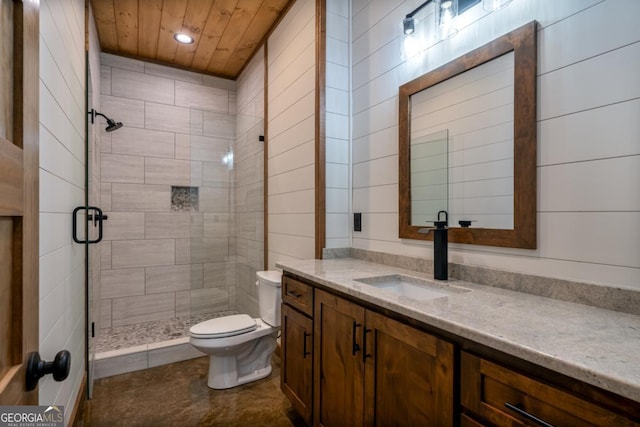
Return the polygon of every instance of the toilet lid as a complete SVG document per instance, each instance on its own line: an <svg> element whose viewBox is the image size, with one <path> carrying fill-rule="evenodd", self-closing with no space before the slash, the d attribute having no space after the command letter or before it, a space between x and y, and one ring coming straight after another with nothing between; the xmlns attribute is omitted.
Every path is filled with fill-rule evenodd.
<svg viewBox="0 0 640 427"><path fill-rule="evenodd" d="M190 335L197 338L220 338L234 336L255 330L257 327L256 321L247 314L238 314L211 319L197 324L190 328Z"/></svg>

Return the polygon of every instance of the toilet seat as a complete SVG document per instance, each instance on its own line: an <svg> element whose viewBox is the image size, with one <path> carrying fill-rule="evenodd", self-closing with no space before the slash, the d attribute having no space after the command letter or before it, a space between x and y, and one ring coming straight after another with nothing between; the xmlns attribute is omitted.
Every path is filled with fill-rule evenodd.
<svg viewBox="0 0 640 427"><path fill-rule="evenodd" d="M238 314L211 319L197 324L190 328L190 333L191 337L209 339L230 337L247 333L253 331L257 328L256 320L245 314Z"/></svg>

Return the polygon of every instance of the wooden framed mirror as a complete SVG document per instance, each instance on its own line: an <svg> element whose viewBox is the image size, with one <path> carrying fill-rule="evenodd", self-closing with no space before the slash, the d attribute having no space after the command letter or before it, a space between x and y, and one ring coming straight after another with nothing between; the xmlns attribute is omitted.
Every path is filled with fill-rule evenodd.
<svg viewBox="0 0 640 427"><path fill-rule="evenodd" d="M512 171L511 176L500 182L503 187L510 187L506 196L508 216L501 221L486 226L481 220L477 226L468 226L467 220L476 222L473 211L467 213L464 221L458 221L462 226L449 222L449 242L532 249L536 249L536 160L537 145L536 122L536 79L537 61L536 22L533 21L494 40L404 85L399 88L399 238L433 240L433 233L424 234L418 231L429 226L412 206L423 202L417 198L412 199L412 192L417 193L417 180L421 175L411 171L412 152L419 152L415 140L412 148L412 99L417 100L419 95L423 100L428 91L439 92L441 98L446 97L443 86L452 82L454 78L471 80L471 70L494 67L493 63L502 62L508 65L499 70L512 70L511 85L507 88L510 99L508 109L508 142L511 157L501 163ZM445 123L441 127L421 124L423 128L435 133L421 137L428 141L433 135L448 134L455 140L456 135L450 135ZM452 168L448 166L446 158L452 157L452 148L445 157L446 177L452 175ZM461 108L462 102L453 101L447 108L451 111ZM441 209L432 204L426 204L433 215ZM481 133L475 133L475 139L482 139ZM452 188L452 183L446 182L447 189ZM451 198L450 191L445 191L446 197ZM449 212L449 217L455 216L456 212ZM469 91L465 87L457 92ZM444 205L448 207L450 200L446 200ZM484 204L492 204L491 199Z"/></svg>

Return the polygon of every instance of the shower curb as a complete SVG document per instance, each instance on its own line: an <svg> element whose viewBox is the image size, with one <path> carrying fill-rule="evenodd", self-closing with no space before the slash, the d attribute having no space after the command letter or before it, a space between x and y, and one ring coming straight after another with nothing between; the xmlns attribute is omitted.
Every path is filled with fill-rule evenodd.
<svg viewBox="0 0 640 427"><path fill-rule="evenodd" d="M94 367L94 379L98 379L146 369L204 356L206 355L194 348L189 342L189 337L183 337L164 341L134 346L126 348L96 353L93 363Z"/></svg>

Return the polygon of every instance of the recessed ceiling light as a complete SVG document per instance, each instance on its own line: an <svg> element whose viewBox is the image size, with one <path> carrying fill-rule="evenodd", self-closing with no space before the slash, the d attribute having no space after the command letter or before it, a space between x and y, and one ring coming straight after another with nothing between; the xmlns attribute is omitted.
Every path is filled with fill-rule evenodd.
<svg viewBox="0 0 640 427"><path fill-rule="evenodd" d="M190 44L194 42L194 38L186 34L182 33L178 33L174 34L174 39L179 42L185 44Z"/></svg>

